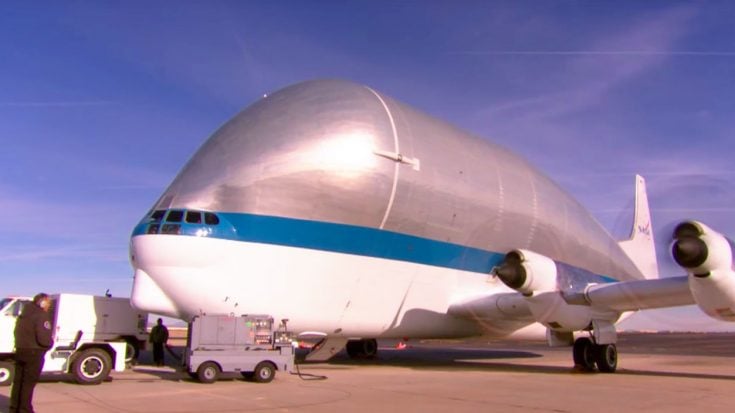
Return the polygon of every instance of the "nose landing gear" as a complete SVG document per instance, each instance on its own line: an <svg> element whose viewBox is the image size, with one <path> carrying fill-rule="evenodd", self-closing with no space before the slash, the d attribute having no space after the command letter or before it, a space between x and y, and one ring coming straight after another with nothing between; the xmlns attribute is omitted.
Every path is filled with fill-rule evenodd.
<svg viewBox="0 0 735 413"><path fill-rule="evenodd" d="M355 359L370 359L374 358L377 354L378 348L377 339L361 339L359 340L351 340L347 342L346 347L346 351L350 358Z"/></svg>

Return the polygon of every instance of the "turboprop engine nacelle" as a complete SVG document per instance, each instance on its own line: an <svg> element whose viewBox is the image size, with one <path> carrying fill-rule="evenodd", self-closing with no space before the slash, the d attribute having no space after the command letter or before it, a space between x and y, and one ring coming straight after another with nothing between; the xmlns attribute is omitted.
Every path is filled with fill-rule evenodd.
<svg viewBox="0 0 735 413"><path fill-rule="evenodd" d="M536 292L552 291L557 289L557 271L555 262L548 257L526 250L514 250L506 254L501 266L494 268L494 274L498 276L503 283L509 287L518 291L526 296L531 296Z"/></svg>
<svg viewBox="0 0 735 413"><path fill-rule="evenodd" d="M592 320L592 314L589 306L579 305L572 305L566 302L562 294L557 287L557 267L553 260L545 256L526 250L513 250L506 255L501 265L494 270L494 274L506 285L522 294L535 320L552 330L562 332L571 332L581 330L589 326Z"/></svg>
<svg viewBox="0 0 735 413"><path fill-rule="evenodd" d="M696 303L706 314L714 318L727 321L735 321L735 272L733 268L733 243L722 235L703 224L696 221L687 221L678 225L673 233L674 241L672 248L672 254L675 261L689 273L689 286Z"/></svg>

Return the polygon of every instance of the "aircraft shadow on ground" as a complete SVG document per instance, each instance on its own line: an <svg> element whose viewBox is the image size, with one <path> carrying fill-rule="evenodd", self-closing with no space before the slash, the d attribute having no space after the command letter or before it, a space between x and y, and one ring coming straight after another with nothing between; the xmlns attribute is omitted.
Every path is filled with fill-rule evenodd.
<svg viewBox="0 0 735 413"><path fill-rule="evenodd" d="M526 373L555 374L574 374L589 375L605 373L581 371L573 367L571 357L569 366L553 366L540 364L516 363L504 361L498 359L538 359L544 356L540 354L526 351L503 350L491 349L417 348L400 351L381 351L376 359L362 360L352 360L344 352L340 353L328 362L329 365L342 366L358 366L362 365L406 367L424 370L435 370L452 371L463 370ZM621 366L615 374L623 375L680 378L716 380L728 380L735 381L735 375L681 372L642 370L634 370Z"/></svg>
<svg viewBox="0 0 735 413"><path fill-rule="evenodd" d="M311 373L325 370L364 366L404 367L419 370L450 371L476 371L547 374L570 374L589 375L606 373L580 371L573 368L571 357L568 366L543 365L543 355L532 351L471 348L411 347L403 350L381 348L377 357L373 359L353 360L343 350L327 362L303 362L304 351L297 352L297 361L300 365L303 373ZM707 380L726 380L735 381L735 375L643 370L627 369L623 363L615 374L622 375L698 379ZM135 371L169 381L186 381L197 382L185 372L181 371L178 361L169 359L168 366L178 368L179 371L158 368L142 363L135 367ZM241 376L236 373L224 378L243 380ZM528 364L529 359L537 359L540 363ZM526 360L521 364L511 360ZM143 382L149 379L134 379Z"/></svg>
<svg viewBox="0 0 735 413"><path fill-rule="evenodd" d="M339 353L327 363L334 365L377 365L422 368L449 368L453 369L472 368L476 366L487 366L488 362L479 362L476 360L517 359L536 358L543 357L539 354L527 351L489 349L439 348L426 348L416 347L403 350L380 349L377 358L364 360L349 358L345 352Z"/></svg>

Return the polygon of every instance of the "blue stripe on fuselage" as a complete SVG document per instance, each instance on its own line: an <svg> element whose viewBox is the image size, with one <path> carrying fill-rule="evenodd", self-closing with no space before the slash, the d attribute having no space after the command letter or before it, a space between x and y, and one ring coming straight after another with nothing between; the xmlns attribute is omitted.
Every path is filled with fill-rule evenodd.
<svg viewBox="0 0 735 413"><path fill-rule="evenodd" d="M258 215L225 213L217 214L233 226L238 240L313 249L410 262L474 272L489 273L491 269L502 261L504 255L475 248L388 231L358 226Z"/></svg>
<svg viewBox="0 0 735 413"><path fill-rule="evenodd" d="M205 226L186 224L181 225L181 235L195 236L288 246L409 262L478 273L489 274L493 268L501 263L505 254L486 250L379 229L343 224L270 216L241 213L217 213L221 222L215 227L208 226L205 232L200 231ZM581 269L574 269L586 273L592 282L606 282L617 281L612 278L596 275ZM146 234L148 220L144 219L134 230L133 236ZM565 264L559 266L574 268Z"/></svg>

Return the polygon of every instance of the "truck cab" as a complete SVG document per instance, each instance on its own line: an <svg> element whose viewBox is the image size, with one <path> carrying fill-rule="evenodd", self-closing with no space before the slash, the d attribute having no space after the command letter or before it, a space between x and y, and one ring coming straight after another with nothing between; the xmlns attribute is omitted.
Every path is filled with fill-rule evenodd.
<svg viewBox="0 0 735 413"><path fill-rule="evenodd" d="M6 386L10 385L12 381L13 371L12 357L14 350L14 330L17 319L21 312L24 305L31 302L31 298L27 297L7 297L0 299L0 386Z"/></svg>
<svg viewBox="0 0 735 413"><path fill-rule="evenodd" d="M17 318L20 314L25 304L30 303L32 299L28 297L8 297L0 299L0 354L14 353L14 339L13 334Z"/></svg>

